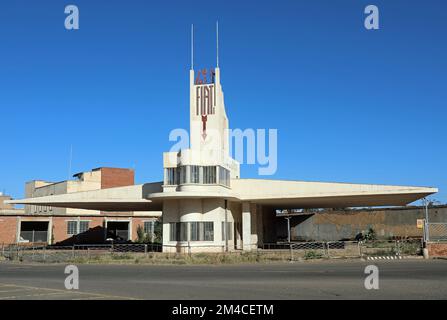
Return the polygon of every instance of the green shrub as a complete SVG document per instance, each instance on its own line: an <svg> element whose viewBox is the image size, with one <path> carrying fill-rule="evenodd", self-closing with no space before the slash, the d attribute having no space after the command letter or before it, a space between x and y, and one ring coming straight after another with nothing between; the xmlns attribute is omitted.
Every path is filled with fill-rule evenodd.
<svg viewBox="0 0 447 320"><path fill-rule="evenodd" d="M315 259L321 259L323 256L323 254L314 250L309 250L311 251L306 251L304 255L304 259L306 260Z"/></svg>
<svg viewBox="0 0 447 320"><path fill-rule="evenodd" d="M376 240L377 236L375 231L371 226L366 233L364 238L366 239L364 240Z"/></svg>

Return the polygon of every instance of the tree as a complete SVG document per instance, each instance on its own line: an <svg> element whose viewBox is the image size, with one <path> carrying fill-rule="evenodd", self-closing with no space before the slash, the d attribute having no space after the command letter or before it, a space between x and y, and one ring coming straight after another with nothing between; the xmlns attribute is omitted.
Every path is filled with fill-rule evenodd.
<svg viewBox="0 0 447 320"><path fill-rule="evenodd" d="M137 230L137 238L136 242L139 243L145 243L146 238L146 234L145 234L142 226L140 225L138 225Z"/></svg>

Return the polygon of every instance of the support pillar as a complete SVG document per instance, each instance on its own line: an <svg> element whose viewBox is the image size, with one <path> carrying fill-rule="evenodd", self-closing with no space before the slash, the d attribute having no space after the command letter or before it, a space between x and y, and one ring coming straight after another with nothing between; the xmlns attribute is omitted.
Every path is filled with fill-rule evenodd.
<svg viewBox="0 0 447 320"><path fill-rule="evenodd" d="M248 202L243 202L242 205L242 234L243 250L245 251L249 251L252 249L251 236L251 218L250 203Z"/></svg>

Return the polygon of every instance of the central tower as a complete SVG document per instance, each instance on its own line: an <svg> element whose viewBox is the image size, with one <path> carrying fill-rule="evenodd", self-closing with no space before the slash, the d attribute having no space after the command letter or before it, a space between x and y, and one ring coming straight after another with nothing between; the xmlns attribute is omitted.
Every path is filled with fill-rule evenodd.
<svg viewBox="0 0 447 320"><path fill-rule="evenodd" d="M209 190L212 185L225 188L231 188L231 179L239 178L239 163L230 157L229 142L229 123L225 108L224 95L221 84L221 75L219 66L218 43L218 25L216 25L217 63L215 68L194 70L194 30L192 25L191 32L191 48L190 89L190 115L189 148L174 152L164 153L164 191L170 192L175 191L197 191L203 189Z"/></svg>

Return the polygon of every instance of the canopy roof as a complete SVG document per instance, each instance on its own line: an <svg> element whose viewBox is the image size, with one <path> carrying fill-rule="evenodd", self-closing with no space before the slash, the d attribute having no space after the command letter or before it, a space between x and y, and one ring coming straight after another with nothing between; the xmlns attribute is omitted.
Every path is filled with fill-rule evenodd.
<svg viewBox="0 0 447 320"><path fill-rule="evenodd" d="M35 205L108 211L157 211L162 210L163 201L171 199L206 198L222 198L234 201L245 201L278 208L335 208L373 206L403 206L434 193L438 192L438 188L363 184L315 182L256 179L236 179L231 181L231 188L218 192L162 192L162 182L139 185L41 197L10 201L7 202L12 204Z"/></svg>

